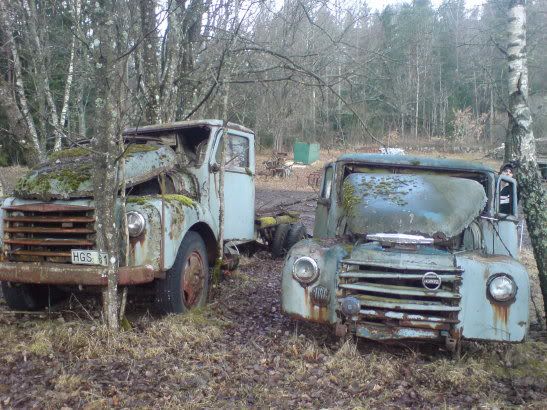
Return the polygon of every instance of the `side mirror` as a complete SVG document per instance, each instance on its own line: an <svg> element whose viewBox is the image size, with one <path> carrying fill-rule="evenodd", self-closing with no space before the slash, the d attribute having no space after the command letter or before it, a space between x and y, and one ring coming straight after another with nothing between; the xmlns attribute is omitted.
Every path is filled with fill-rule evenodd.
<svg viewBox="0 0 547 410"><path fill-rule="evenodd" d="M219 172L220 170L220 165L217 163L212 163L209 168L210 172L215 173Z"/></svg>

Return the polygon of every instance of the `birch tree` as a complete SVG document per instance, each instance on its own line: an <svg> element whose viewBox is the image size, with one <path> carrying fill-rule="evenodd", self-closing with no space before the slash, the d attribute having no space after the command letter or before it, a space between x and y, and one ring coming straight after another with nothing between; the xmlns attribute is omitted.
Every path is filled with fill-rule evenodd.
<svg viewBox="0 0 547 410"><path fill-rule="evenodd" d="M120 257L119 242L119 230L116 224L116 204L118 196L118 161L121 149L117 135L121 132L121 121L120 100L125 60L117 56L117 37L123 28L115 26L121 7L117 8L110 0L95 1L92 14L93 22L93 34L90 40L93 48L93 62L95 66L95 85L96 89L94 134L92 140L92 146L94 153L94 171L93 180L97 230L96 239L98 251L108 254L108 263L103 274L107 277L108 285L103 291L103 308L106 324L112 330L119 330L118 271Z"/></svg>
<svg viewBox="0 0 547 410"><path fill-rule="evenodd" d="M40 162L44 157L44 150L40 142L38 134L29 106L23 79L23 70L18 48L13 35L12 17L8 15L8 10L4 2L0 2L0 22L3 33L7 41L15 76L15 89L18 100L18 105L14 99L12 104L9 104L9 99L3 104L7 103L13 113L20 116L24 121L26 125L26 133L17 135L20 145L27 150L27 160ZM9 96L9 90L6 89L7 85L4 81L1 85L4 89L3 93ZM16 131L22 131L19 126Z"/></svg>
<svg viewBox="0 0 547 410"><path fill-rule="evenodd" d="M508 47L507 51L509 104L508 109L509 124L506 145L506 160L516 160L517 166L516 175L521 195L527 225L539 273L540 284L544 301L544 309L547 313L547 203L540 173L536 159L536 153L534 136L532 128L532 118L528 101L528 74L526 48L526 0L510 0L508 14Z"/></svg>

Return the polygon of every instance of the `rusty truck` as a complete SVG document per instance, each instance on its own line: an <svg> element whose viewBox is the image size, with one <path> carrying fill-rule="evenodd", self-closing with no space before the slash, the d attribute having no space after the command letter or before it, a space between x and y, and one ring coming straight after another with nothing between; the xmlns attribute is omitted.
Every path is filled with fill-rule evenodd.
<svg viewBox="0 0 547 410"><path fill-rule="evenodd" d="M282 281L282 310L296 319L332 326L339 336L351 332L359 337L386 342L410 340L445 344L448 350L458 353L463 339L520 342L525 339L529 325L529 280L527 270L518 260L516 181L485 166L464 161L399 155L345 154L324 168L316 212L313 239L305 239L294 245L286 257ZM508 214L500 212L500 190L508 185L512 195Z"/></svg>
<svg viewBox="0 0 547 410"><path fill-rule="evenodd" d="M219 120L203 120L144 126L125 130L125 172L127 229L129 238L119 243L122 258L119 268L119 286L133 285L155 291L156 304L161 311L179 313L204 304L208 294L211 266L218 257L220 201L219 173L222 147L225 147L224 198L224 250L228 268L236 266L238 246L257 241L269 247L276 256L280 256L293 244L304 237L305 231L292 214L273 214L255 218L255 166L254 133L246 127L230 123L226 126ZM95 215L92 178L93 164L90 150L84 144L50 154L46 162L37 166L18 182L13 196L2 200L0 212L0 278L3 294L8 306L14 309L30 310L43 308L57 295L76 290L96 290L108 283L101 265L106 264L105 255L96 250L95 233L101 226ZM120 198L115 212L119 225L123 219Z"/></svg>

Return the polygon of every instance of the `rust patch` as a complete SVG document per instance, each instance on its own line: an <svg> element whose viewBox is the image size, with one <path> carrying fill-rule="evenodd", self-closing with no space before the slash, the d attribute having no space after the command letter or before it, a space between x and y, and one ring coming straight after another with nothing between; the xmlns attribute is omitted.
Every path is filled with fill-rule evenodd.
<svg viewBox="0 0 547 410"><path fill-rule="evenodd" d="M39 212L43 213L54 212L85 212L94 210L94 208L85 206L65 205L58 204L52 203L35 203L37 204L14 205L2 208L5 210L10 211L33 212Z"/></svg>
<svg viewBox="0 0 547 410"><path fill-rule="evenodd" d="M495 303L491 303L493 310L493 314L494 322L497 323L500 321L507 327L508 323L508 319L509 315L510 305L506 305Z"/></svg>

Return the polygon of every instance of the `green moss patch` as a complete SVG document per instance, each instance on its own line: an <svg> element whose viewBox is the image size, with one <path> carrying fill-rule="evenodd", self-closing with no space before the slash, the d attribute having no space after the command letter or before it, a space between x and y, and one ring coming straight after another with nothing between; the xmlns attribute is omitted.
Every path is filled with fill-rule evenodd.
<svg viewBox="0 0 547 410"><path fill-rule="evenodd" d="M163 199L168 202L177 202L185 206L193 207L195 206L195 202L190 198L186 196L177 194L166 194L168 195L163 195Z"/></svg>
<svg viewBox="0 0 547 410"><path fill-rule="evenodd" d="M64 192L68 193L78 191L81 184L91 180L92 163L88 163L74 168L63 168L55 169L51 172L41 171L34 171L19 180L14 191L20 195L27 195L32 194L47 197L51 191Z"/></svg>
<svg viewBox="0 0 547 410"><path fill-rule="evenodd" d="M59 159L64 159L81 157L90 155L91 151L87 148L81 147L74 147L76 148L71 148L53 152L47 157L51 161L55 161Z"/></svg>
<svg viewBox="0 0 547 410"><path fill-rule="evenodd" d="M355 187L347 180L345 180L342 188L343 192L342 205L344 209L348 215L352 215L354 211L356 205L360 204L360 199L355 191Z"/></svg>
<svg viewBox="0 0 547 410"><path fill-rule="evenodd" d="M129 157L139 153L142 153L154 151L158 150L161 147L159 146L144 144L132 144L134 145L129 145L126 149L124 155L125 157Z"/></svg>

